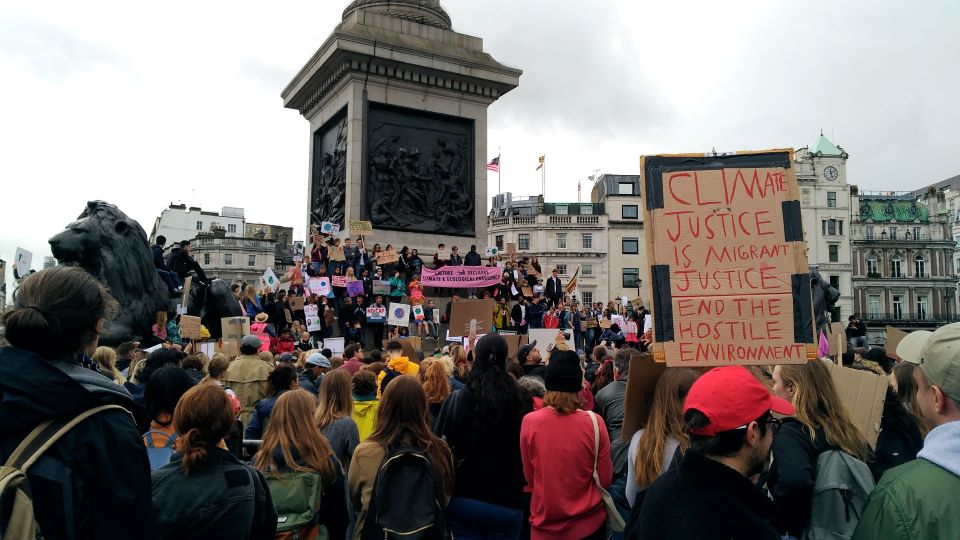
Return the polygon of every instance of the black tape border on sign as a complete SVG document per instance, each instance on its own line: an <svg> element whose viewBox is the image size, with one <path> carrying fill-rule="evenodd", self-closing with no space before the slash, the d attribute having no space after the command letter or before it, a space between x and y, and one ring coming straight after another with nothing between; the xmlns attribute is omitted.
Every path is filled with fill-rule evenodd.
<svg viewBox="0 0 960 540"><path fill-rule="evenodd" d="M645 158L645 189L646 209L650 211L664 208L664 200L663 173L681 170L708 170L737 167L744 168L763 168L780 167L787 169L792 167L789 152L783 151L724 156L650 156Z"/></svg>
<svg viewBox="0 0 960 540"><path fill-rule="evenodd" d="M794 343L814 343L813 324L813 313L811 291L811 278L809 274L793 274L791 278L793 304L794 322Z"/></svg>
<svg viewBox="0 0 960 540"><path fill-rule="evenodd" d="M655 324L655 342L666 342L674 340L674 325L672 307L672 296L670 284L670 265L653 265L651 269Z"/></svg>
<svg viewBox="0 0 960 540"><path fill-rule="evenodd" d="M798 242L804 240L800 204L798 200L782 201L782 208L785 242Z"/></svg>

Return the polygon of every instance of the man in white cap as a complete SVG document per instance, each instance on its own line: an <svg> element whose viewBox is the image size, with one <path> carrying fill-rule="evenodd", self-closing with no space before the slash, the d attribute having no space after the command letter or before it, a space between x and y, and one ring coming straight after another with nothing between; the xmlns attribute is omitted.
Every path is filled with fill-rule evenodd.
<svg viewBox="0 0 960 540"><path fill-rule="evenodd" d="M895 353L903 362L914 364L919 364L922 351L926 343L933 332L924 330L917 330L910 333L901 340L897 346Z"/></svg>
<svg viewBox="0 0 960 540"><path fill-rule="evenodd" d="M919 357L919 367L914 373L918 388L916 399L924 417L933 428L927 435L917 459L887 471L869 498L853 538L859 540L879 538L896 539L960 538L960 512L957 508L957 502L960 498L960 322L942 327L929 336Z"/></svg>
<svg viewBox="0 0 960 540"><path fill-rule="evenodd" d="M320 385L326 372L330 369L332 365L329 358L320 352L315 352L308 357L305 363L305 369L299 376L299 387L310 392L318 397Z"/></svg>

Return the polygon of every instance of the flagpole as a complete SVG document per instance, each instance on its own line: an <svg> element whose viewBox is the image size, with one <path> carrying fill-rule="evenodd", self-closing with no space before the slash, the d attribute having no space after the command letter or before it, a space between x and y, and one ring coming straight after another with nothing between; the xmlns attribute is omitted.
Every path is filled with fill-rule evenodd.
<svg viewBox="0 0 960 540"><path fill-rule="evenodd" d="M498 146L498 171L497 169L498 175L498 194L502 193L501 188L501 169L502 165L501 148L502 147Z"/></svg>

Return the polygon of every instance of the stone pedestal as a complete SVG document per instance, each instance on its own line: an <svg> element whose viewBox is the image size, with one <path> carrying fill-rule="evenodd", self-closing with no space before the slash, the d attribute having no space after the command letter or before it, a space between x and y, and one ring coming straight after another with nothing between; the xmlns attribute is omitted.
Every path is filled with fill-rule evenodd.
<svg viewBox="0 0 960 540"><path fill-rule="evenodd" d="M464 254L471 243L482 249L486 243L487 185L486 107L519 84L520 70L500 64L483 51L481 39L452 31L449 18L436 0L357 0L345 8L343 20L282 93L285 107L296 109L310 122L309 224L328 220L345 226L348 220L372 220L375 232L366 244L409 246L431 254L438 244L457 245Z"/></svg>

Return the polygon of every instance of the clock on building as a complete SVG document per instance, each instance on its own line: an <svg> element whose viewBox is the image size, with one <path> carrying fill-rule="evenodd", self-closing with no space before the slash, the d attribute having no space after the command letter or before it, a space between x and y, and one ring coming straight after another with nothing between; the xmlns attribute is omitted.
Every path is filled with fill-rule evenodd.
<svg viewBox="0 0 960 540"><path fill-rule="evenodd" d="M829 181L835 181L838 177L838 172L836 168L832 166L827 166L824 170L823 174L825 179Z"/></svg>

